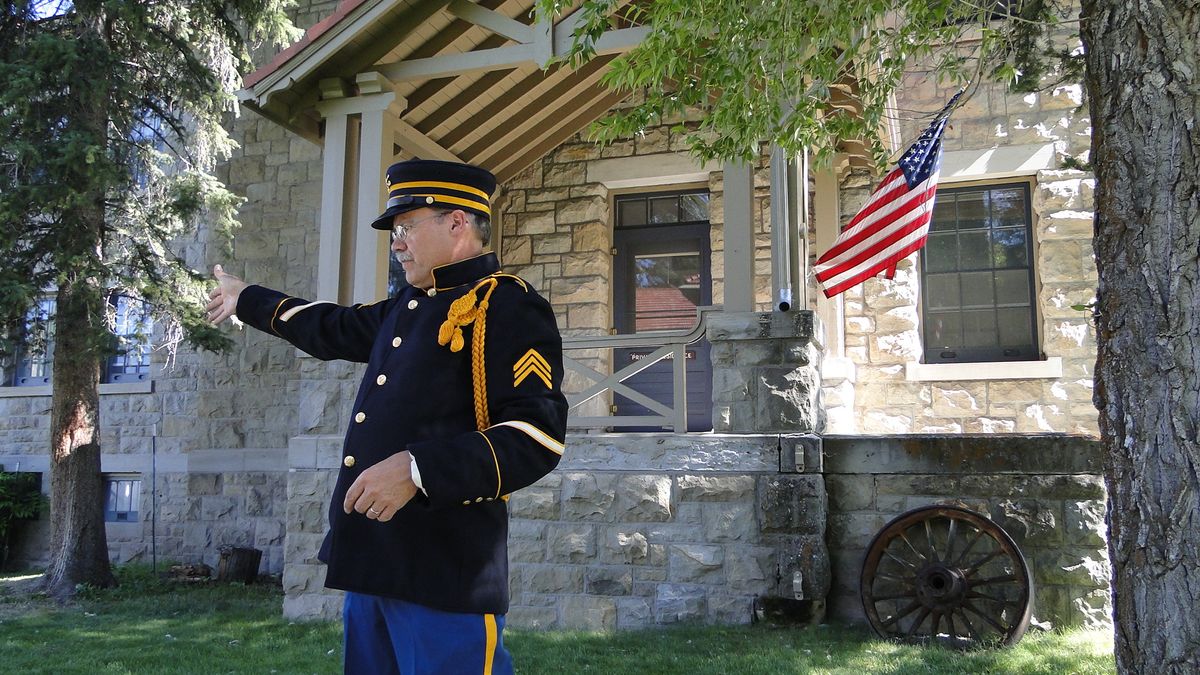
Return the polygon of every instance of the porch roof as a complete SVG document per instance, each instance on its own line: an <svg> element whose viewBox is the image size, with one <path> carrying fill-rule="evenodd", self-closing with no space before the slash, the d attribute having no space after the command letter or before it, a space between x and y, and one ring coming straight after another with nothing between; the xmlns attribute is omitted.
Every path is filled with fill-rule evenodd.
<svg viewBox="0 0 1200 675"><path fill-rule="evenodd" d="M639 43L647 28L622 24L605 34L598 44L598 57L576 70L560 63L541 68L568 49L578 13L566 13L552 25L533 21L533 0L343 0L331 15L309 29L302 39L246 78L240 97L243 105L321 145L324 133L318 102L355 93L362 74L369 73L372 88L382 81L396 92L393 153L397 156L454 159L485 166L505 182L554 147L564 142L623 98L599 83L609 63L620 53Z"/></svg>

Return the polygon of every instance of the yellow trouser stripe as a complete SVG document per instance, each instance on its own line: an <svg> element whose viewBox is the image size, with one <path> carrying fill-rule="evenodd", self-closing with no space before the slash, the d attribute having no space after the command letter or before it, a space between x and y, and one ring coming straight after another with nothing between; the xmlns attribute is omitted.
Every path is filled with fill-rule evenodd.
<svg viewBox="0 0 1200 675"><path fill-rule="evenodd" d="M485 657L483 672L484 675L491 675L493 667L493 661L497 643L497 630L495 614L485 614L484 618L486 638Z"/></svg>

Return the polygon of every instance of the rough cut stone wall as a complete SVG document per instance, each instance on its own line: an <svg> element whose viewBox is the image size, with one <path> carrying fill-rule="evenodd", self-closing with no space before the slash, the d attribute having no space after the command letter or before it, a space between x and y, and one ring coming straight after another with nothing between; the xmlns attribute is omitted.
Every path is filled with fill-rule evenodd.
<svg viewBox="0 0 1200 675"><path fill-rule="evenodd" d="M1044 355L1064 360L1061 378L989 380L905 381L905 363L921 360L922 351L919 327L919 270L915 255L900 263L894 281L872 279L844 294L846 355L856 366L852 416L830 410L835 433L1026 433L1059 432L1098 435L1097 413L1091 402L1096 339L1088 314L1070 307L1091 302L1097 280L1091 245L1094 181L1088 172L1063 169L1037 171L1031 193L1034 218L1034 264L1040 308L1039 334ZM1000 85L984 83L965 105L955 112L945 137L945 151L980 150L994 147L1053 143L1059 166L1068 158L1086 161L1090 127L1078 85L1063 85L1046 94L1010 95ZM898 109L935 112L952 96L952 88L940 87L920 73L907 78L898 95ZM842 179L841 210L844 223L852 217L868 196L877 178L863 171L853 171ZM914 117L901 124L903 143L912 143L928 120ZM829 386L824 395L834 407L852 398Z"/></svg>
<svg viewBox="0 0 1200 675"><path fill-rule="evenodd" d="M833 574L830 609L833 618L864 621L859 591L859 576L866 550L874 536L893 518L913 508L934 504L956 504L991 518L1012 537L1024 556L1034 578L1034 618L1056 626L1099 626L1111 623L1105 516L1106 493L1102 476L1102 451L1097 441L1084 437L1050 436L923 436L901 439L828 436L822 438L829 500L829 543Z"/></svg>

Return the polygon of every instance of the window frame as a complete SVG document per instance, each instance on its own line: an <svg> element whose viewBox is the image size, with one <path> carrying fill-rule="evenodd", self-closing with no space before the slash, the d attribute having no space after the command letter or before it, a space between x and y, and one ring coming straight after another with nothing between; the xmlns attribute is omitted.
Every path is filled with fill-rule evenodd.
<svg viewBox="0 0 1200 675"><path fill-rule="evenodd" d="M961 364L1034 362L1046 360L1041 341L1043 336L1040 323L1039 282L1037 270L1036 217L1032 202L1035 184L1032 176L1005 178L990 178L950 183L939 187L938 200L949 194L969 192L988 192L1016 187L1023 191L1024 203L1024 223L1028 258L1026 267L1029 291L1028 319L1030 324L1029 343L1021 345L999 345L991 347L968 347L964 345L944 348L930 348L925 330L931 319L927 295L930 287L927 268L929 244L922 248L917 267L920 285L919 309L919 335L922 347L920 364L934 366ZM999 309L993 296L992 310ZM935 233L930 222L930 237ZM963 270L956 267L955 272L962 274ZM962 308L961 302L958 310L961 316ZM994 270L1003 268L989 267ZM992 231L990 225L986 231Z"/></svg>
<svg viewBox="0 0 1200 675"><path fill-rule="evenodd" d="M104 523L140 523L141 505L142 477L140 473L104 473L103 477L104 483ZM113 495L113 487L119 488L121 483L131 483L130 494L130 509L124 510L113 508L110 499ZM121 518L122 513L126 518ZM120 495L115 498L120 499Z"/></svg>

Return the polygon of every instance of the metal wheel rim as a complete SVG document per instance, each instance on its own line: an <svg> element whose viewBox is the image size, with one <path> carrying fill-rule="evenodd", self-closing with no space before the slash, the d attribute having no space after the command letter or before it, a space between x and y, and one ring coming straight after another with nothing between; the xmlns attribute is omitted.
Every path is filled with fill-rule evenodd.
<svg viewBox="0 0 1200 675"><path fill-rule="evenodd" d="M876 534L866 552L859 581L864 611L873 629L881 637L916 643L936 643L959 649L1012 645L1020 640L1028 626L1033 609L1033 582L1028 565L1012 538L992 520L969 510L951 506L932 506L915 509L896 517Z"/></svg>

